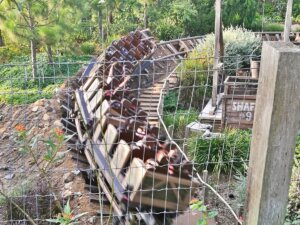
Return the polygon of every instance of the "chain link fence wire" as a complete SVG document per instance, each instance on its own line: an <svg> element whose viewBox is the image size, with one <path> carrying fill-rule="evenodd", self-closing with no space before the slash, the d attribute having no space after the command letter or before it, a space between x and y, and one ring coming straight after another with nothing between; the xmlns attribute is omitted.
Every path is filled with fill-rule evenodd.
<svg viewBox="0 0 300 225"><path fill-rule="evenodd" d="M162 59L147 62L150 66L145 69L141 63L132 68L123 66L133 62L119 61L115 65L119 70L110 75L111 64L96 60L80 62L38 63L38 75L34 79L31 75L31 67L30 63L1 65L0 92L0 144L0 224L31 224L29 217L37 224L53 224L46 219L62 218L71 220L82 213L87 213L78 218L80 224L195 224L203 218L208 224L237 224L242 218L246 192L246 180L257 86L257 79L251 77L250 56L237 56L230 59L232 63L220 65L217 106L211 104L212 82L214 69L210 63L214 59L209 57L202 58ZM48 166L45 156L54 148L51 139L57 147L57 129L61 129L68 141L59 147L55 153L57 158ZM30 149L24 153L16 127L23 124ZM69 200L72 213L61 212L58 201L62 207L67 205ZM96 67L99 68L91 78L87 74ZM199 205L192 208L191 201Z"/></svg>

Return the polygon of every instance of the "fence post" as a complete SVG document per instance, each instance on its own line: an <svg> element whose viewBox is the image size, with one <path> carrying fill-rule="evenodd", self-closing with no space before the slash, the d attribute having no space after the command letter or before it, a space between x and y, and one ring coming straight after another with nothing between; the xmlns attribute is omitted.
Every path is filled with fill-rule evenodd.
<svg viewBox="0 0 300 225"><path fill-rule="evenodd" d="M250 156L247 186L246 216L245 221L247 225L282 225L284 222L293 160L297 131L299 129L300 99L300 49L290 43L278 42L263 42L262 61L259 80L259 86L257 96Z"/></svg>

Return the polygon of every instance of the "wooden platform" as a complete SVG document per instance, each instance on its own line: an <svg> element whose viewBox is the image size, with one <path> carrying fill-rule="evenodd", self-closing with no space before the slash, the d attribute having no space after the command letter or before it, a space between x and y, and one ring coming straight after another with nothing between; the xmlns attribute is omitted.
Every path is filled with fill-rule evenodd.
<svg viewBox="0 0 300 225"><path fill-rule="evenodd" d="M204 108L201 112L199 116L200 123L205 124L210 124L212 127L212 131L215 132L221 132L222 128L221 124L222 116L222 105L221 103L223 94L218 94L217 101L217 108L213 107L212 106L212 100L210 99L206 106Z"/></svg>

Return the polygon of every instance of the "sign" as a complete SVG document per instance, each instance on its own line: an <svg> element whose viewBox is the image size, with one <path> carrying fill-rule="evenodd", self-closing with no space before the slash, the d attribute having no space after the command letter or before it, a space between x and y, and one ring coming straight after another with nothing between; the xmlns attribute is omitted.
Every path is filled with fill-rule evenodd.
<svg viewBox="0 0 300 225"><path fill-rule="evenodd" d="M255 102L239 101L233 101L232 104L232 111L239 112L239 117L240 119L244 119L248 121L252 121L254 116L255 106Z"/></svg>

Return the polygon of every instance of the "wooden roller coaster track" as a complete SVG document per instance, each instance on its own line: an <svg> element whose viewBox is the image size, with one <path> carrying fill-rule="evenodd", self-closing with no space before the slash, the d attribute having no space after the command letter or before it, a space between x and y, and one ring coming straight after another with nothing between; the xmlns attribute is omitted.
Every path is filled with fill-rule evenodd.
<svg viewBox="0 0 300 225"><path fill-rule="evenodd" d="M165 140L160 137L159 122L156 112L157 104L148 104L149 100L159 99L160 87L155 85L163 81L175 68L179 62L183 58L203 41L203 37L194 37L174 40L160 43L156 43L147 30L133 32L119 40L112 43L105 52L91 62L79 78L74 78L70 83L72 88L62 97L63 121L67 131L74 136L70 143L72 147L85 157L92 171L98 171L96 179L105 195L114 209L114 213L120 217L121 222L128 225L129 221L124 217L130 212L138 213L140 219L146 224L161 224L162 215L157 212L174 211L184 211L194 191L200 185L192 176L192 165L178 150L171 140ZM150 209L158 214L143 213ZM166 224L171 221L170 217L163 222Z"/></svg>
<svg viewBox="0 0 300 225"><path fill-rule="evenodd" d="M178 151L172 144L172 140L163 140L164 147L160 147L160 135L163 131L159 129L160 123L157 109L164 81L168 76L171 87L176 85L176 77L169 76L184 57L204 41L204 36L185 38L157 43L148 30L133 32L110 45L103 54L91 61L80 76L69 80L69 88L61 98L63 113L63 122L68 133L74 135L69 144L73 150L80 154L77 158L88 163L92 171L101 171L97 173L93 173L93 177L98 183L114 210L114 214L120 218L119 223L131 224L126 216L130 212L134 212L146 224L162 224L161 214L149 214L148 211L159 212L184 210L192 193L199 184L192 177L192 167L187 158L180 158L180 161L172 162L173 158L169 155L171 151ZM273 41L282 40L281 33L256 33L264 40ZM178 191L177 196L172 189L163 191L173 198L159 198L159 192L155 192L153 188L162 189L169 186ZM291 37L294 43L298 43L299 33L292 33ZM177 187L190 190L189 194L184 193ZM172 215L170 220L164 220L164 224L171 223ZM97 189L96 183L90 188ZM174 157L178 160L179 153Z"/></svg>

